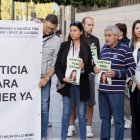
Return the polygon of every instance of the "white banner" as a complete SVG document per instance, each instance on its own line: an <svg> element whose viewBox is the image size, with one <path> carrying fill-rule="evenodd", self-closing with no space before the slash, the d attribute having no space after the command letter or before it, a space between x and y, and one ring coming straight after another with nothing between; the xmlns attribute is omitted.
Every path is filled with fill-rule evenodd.
<svg viewBox="0 0 140 140"><path fill-rule="evenodd" d="M41 93L40 89L38 86L41 74L42 40L42 24L38 24L32 21L0 21L0 140L40 140L41 134L41 99L40 101Z"/></svg>

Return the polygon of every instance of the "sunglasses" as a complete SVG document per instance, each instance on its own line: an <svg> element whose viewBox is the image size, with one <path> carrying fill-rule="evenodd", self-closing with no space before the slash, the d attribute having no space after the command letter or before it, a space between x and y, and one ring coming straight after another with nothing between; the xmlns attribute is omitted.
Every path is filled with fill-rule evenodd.
<svg viewBox="0 0 140 140"><path fill-rule="evenodd" d="M83 23L79 22L81 21L77 21L73 22L69 25L72 26L78 26Z"/></svg>

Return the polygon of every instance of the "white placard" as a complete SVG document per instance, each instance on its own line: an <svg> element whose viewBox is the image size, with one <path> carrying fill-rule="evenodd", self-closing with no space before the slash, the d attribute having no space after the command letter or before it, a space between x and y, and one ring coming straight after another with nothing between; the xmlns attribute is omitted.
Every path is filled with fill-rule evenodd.
<svg viewBox="0 0 140 140"><path fill-rule="evenodd" d="M41 129L41 99L40 101L41 93L40 89L38 85L40 79L41 71L42 44L42 24L38 24L32 21L0 21L0 140L40 140L41 134L40 135Z"/></svg>
<svg viewBox="0 0 140 140"><path fill-rule="evenodd" d="M106 72L111 71L111 61L105 60L97 60L96 63L96 67L99 68L100 68L100 72L97 74L96 75L96 82L100 84L112 84L111 78L107 77Z"/></svg>
<svg viewBox="0 0 140 140"><path fill-rule="evenodd" d="M80 82L80 80L81 70L78 66L79 63L83 61L82 60L81 58L69 57L68 56L67 63L67 67L65 75L65 77L70 79L71 80L73 84L79 84Z"/></svg>

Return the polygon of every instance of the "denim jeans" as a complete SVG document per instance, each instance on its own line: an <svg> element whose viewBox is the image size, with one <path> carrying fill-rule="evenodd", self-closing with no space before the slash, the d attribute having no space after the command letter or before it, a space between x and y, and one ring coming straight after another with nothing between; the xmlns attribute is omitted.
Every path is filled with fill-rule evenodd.
<svg viewBox="0 0 140 140"><path fill-rule="evenodd" d="M49 112L50 100L50 93L51 83L51 79L45 86L41 88L41 138L46 137L47 137L47 133L48 123Z"/></svg>
<svg viewBox="0 0 140 140"><path fill-rule="evenodd" d="M66 140L67 136L68 129L69 125L70 118L72 107L72 103L75 99L76 102L77 112L79 124L80 132L80 139L82 140L86 140L86 113L85 109L86 109L85 107L86 105L84 101L80 101L80 92L79 85L71 85L70 88L70 97L65 96L61 96L63 97L63 114L62 119L61 136L61 140Z"/></svg>
<svg viewBox="0 0 140 140"><path fill-rule="evenodd" d="M110 140L111 134L111 116L115 117L114 118L115 126L115 133L114 140L123 140L124 138L124 93L115 93L109 94L111 93L105 93L99 92L99 111L101 122L101 135L100 133L101 140Z"/></svg>
<svg viewBox="0 0 140 140"><path fill-rule="evenodd" d="M130 92L130 102L131 106L132 120L132 129L131 127L132 133L132 140L140 140L140 90L138 90L137 86L133 92L130 91L129 94Z"/></svg>

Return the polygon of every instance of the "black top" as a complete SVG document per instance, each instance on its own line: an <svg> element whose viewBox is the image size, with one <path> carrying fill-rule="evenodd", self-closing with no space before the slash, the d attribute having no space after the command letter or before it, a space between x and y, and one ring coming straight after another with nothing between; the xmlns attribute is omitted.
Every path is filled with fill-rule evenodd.
<svg viewBox="0 0 140 140"><path fill-rule="evenodd" d="M90 91L89 78L89 74L92 70L92 57L91 53L90 46L86 45L88 44L81 44L84 45L84 48L83 50L80 44L80 51L79 53L80 59L81 57L84 63L84 71L85 72L81 73L80 80L80 100L83 101L88 100L90 97ZM61 83L64 83L63 79L65 78L66 67L67 63L67 58L70 47L71 42L67 41L68 42L63 42L60 47L57 57L55 67L55 71L58 78ZM66 83L65 83L65 87L58 91L61 95L65 96L69 96L70 95L69 91L71 90L69 88L70 84ZM86 48L85 45L87 46Z"/></svg>
<svg viewBox="0 0 140 140"><path fill-rule="evenodd" d="M100 57L100 46L99 39L95 36L94 36L91 34L85 37L85 38L88 44L91 45L93 42L97 48L97 50L98 60Z"/></svg>
<svg viewBox="0 0 140 140"><path fill-rule="evenodd" d="M121 42L129 47L130 41L131 40L127 37L125 37L121 39L120 42Z"/></svg>

